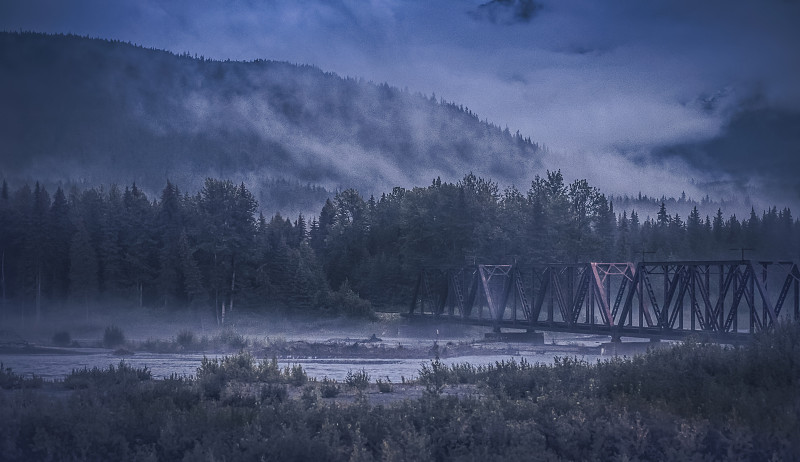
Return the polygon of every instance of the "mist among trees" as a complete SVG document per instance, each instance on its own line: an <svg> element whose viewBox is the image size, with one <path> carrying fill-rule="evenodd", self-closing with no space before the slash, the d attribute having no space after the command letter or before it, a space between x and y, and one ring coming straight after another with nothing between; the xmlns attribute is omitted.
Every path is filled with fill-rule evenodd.
<svg viewBox="0 0 800 462"><path fill-rule="evenodd" d="M512 187L501 190L495 182L470 174L454 184L435 179L429 187L395 188L377 197L364 197L355 189L342 190L327 200L317 216L267 217L258 212L258 202L244 183L208 178L196 194L186 194L169 181L157 197L148 197L135 185L49 191L38 183L13 190L4 182L0 194L0 251L2 255L2 296L4 312L32 317L74 306L83 307L87 313L110 305L137 308L214 310L218 316L230 309L283 310L364 315L373 307L406 305L419 269L432 265L463 265L471 262L532 264L557 262L614 261L663 260L739 259L743 247L748 259L791 260L800 252L800 224L787 209L753 210L748 217L724 216L720 209L714 216L701 216L695 207L686 218L670 211L663 203L655 217L640 216L636 211L617 213L608 197L583 179L567 183L559 171L535 177L525 192Z"/></svg>
<svg viewBox="0 0 800 462"><path fill-rule="evenodd" d="M352 187L379 192L394 185L418 185L437 175L452 179L469 170L510 181L518 180L540 161L540 146L526 137L480 119L468 107L384 84L324 72L312 66L264 60L245 62L208 60L201 56L179 55L120 42L65 35L0 32L0 99L6 104L0 105L0 138L4 141L5 156L0 167L0 175L15 186L36 181L51 186L71 180L87 185L135 183L145 191L158 192L168 179L194 191L202 188L204 177L227 178L237 183L244 181L269 210L310 211L321 206L319 190ZM290 208L285 202L287 189L294 197Z"/></svg>

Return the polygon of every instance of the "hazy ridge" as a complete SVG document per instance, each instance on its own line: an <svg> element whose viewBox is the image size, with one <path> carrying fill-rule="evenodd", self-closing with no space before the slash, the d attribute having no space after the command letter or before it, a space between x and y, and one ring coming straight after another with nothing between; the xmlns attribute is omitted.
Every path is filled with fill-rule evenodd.
<svg viewBox="0 0 800 462"><path fill-rule="evenodd" d="M354 186L367 193L386 191L397 185L427 184L432 178L457 179L469 170L508 183L526 184L534 174L540 147L527 139L479 119L469 109L410 92L324 72L314 67L272 61L222 62L138 47L125 43L72 36L25 33L0 33L0 118L0 138L4 151L0 174L12 182L29 179L96 184L135 182L148 190L160 190L168 179L188 189L198 188L206 176L220 176L248 182L263 201L277 179L293 184L292 201L306 201L296 208L317 209L321 186L329 190ZM263 206L277 208L283 196Z"/></svg>

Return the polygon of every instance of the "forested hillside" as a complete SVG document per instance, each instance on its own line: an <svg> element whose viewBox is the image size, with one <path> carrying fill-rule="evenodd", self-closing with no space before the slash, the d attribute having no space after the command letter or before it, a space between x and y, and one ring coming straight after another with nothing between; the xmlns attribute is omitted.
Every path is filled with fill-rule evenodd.
<svg viewBox="0 0 800 462"><path fill-rule="evenodd" d="M149 307L172 310L186 307L221 312L223 306L236 308L365 314L371 304L377 308L408 304L418 270L428 265L462 265L467 261L529 265L539 263L597 261L637 261L645 250L649 260L686 259L739 259L741 248L747 248L747 258L790 260L800 257L800 224L787 209L753 210L748 217L699 215L695 209L685 218L663 206L655 217L641 217L635 212L617 214L605 195L582 179L567 183L559 172L549 172L543 177L535 177L526 191L499 188L495 182L470 174L454 184L436 179L429 187L396 188L377 197L364 197L355 189L342 190L324 204L317 218L266 216L257 213L258 203L245 184L209 178L197 194L185 194L169 182L157 197L149 197L136 186L48 191L39 184L12 189L4 182L0 194L0 250L3 260L2 283L3 309L31 316L73 305L95 310L102 306Z"/></svg>
<svg viewBox="0 0 800 462"><path fill-rule="evenodd" d="M59 182L93 186L135 183L146 191L157 192L169 178L191 191L199 190L205 177L226 178L250 184L265 210L316 210L325 200L318 192L319 185L332 191L341 187L356 187L363 191L380 192L397 185L417 185L437 176L456 181L466 170L511 182L523 182L538 161L538 145L482 120L467 108L403 90L326 73L314 67L271 61L223 62L143 48L124 43L70 36L1 32L0 39L0 138L3 144L0 176L15 185L37 181L54 186ZM288 192L279 182L295 185ZM303 203L293 208L285 205L294 201Z"/></svg>

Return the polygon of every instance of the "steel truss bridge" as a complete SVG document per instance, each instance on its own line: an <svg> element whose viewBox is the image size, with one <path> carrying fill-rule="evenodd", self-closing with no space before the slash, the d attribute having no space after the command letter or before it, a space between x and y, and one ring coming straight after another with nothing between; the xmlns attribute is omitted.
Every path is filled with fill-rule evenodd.
<svg viewBox="0 0 800 462"><path fill-rule="evenodd" d="M738 342L745 341L752 333L770 330L778 321L790 319L800 322L800 272L795 262L742 261L675 261L669 262L550 264L524 268L513 265L477 265L461 267L429 267L420 272L408 316L417 318L455 321L492 327L496 333L502 328L556 331L610 335L615 342L623 336L657 339L675 339L698 333L712 340Z"/></svg>

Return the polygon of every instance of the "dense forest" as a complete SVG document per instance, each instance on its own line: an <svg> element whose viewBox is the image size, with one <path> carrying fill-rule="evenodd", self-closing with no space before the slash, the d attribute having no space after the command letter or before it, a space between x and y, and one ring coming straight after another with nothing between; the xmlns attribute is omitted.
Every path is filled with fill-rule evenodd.
<svg viewBox="0 0 800 462"><path fill-rule="evenodd" d="M701 216L695 207L686 218L669 211L663 203L655 217L639 216L636 211L617 213L605 195L582 179L567 183L560 172L549 172L535 178L526 192L512 187L501 191L495 182L470 174L454 184L435 179L429 187L397 188L378 197L364 197L354 188L337 192L314 217L264 217L246 184L209 178L197 194L185 194L169 181L157 197L148 197L135 185L49 191L38 183L13 190L4 182L0 194L0 241L3 309L30 317L76 305L98 310L102 306L211 309L218 313L235 308L327 311L333 313L365 314L371 309L407 304L419 269L432 265L462 265L469 262L534 264L556 262L660 260L681 259L739 259L743 248L748 259L795 260L800 250L800 224L787 209L771 208L745 217L725 216L720 209L714 216Z"/></svg>

